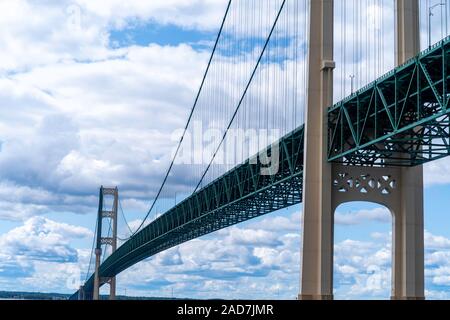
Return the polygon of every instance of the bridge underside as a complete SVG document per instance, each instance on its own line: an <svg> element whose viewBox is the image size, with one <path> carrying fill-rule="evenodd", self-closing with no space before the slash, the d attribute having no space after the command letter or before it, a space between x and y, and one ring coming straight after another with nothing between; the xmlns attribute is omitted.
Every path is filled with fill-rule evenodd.
<svg viewBox="0 0 450 320"><path fill-rule="evenodd" d="M283 138L278 142L262 152L270 157L275 152L279 152L279 170L274 174L263 175L266 168L256 159L250 159L191 196L151 223L125 243L101 265L99 272L100 277L112 277L140 261L177 245L227 227L300 203L302 198L304 129L301 127ZM92 276L83 287L86 296L93 290L94 277Z"/></svg>
<svg viewBox="0 0 450 320"><path fill-rule="evenodd" d="M447 156L450 152L449 115L449 83L450 39L448 38L382 77L329 109L329 161L352 165L385 166L415 166Z"/></svg>

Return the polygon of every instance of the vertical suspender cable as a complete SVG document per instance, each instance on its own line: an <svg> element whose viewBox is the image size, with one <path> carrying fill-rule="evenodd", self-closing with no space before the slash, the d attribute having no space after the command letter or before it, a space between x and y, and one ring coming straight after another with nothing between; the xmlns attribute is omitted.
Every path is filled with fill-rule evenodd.
<svg viewBox="0 0 450 320"><path fill-rule="evenodd" d="M218 147L216 150L201 179L194 191L194 193L197 191L213 162L219 150L227 136L228 131L231 127L242 104L246 96L252 82L261 63L268 46L276 27L282 12L286 4L286 0L283 0L282 4L278 11L277 15L273 24L270 30L270 32L266 40L263 48L250 77L249 81L248 81L243 93L236 108Z"/></svg>
<svg viewBox="0 0 450 320"><path fill-rule="evenodd" d="M160 188L148 212L140 225L133 234L133 236L142 228L148 218L156 203L159 198L175 162L175 160L178 154L192 118L198 102L208 74L213 59L220 39L222 34L223 29L228 15L232 0L229 0L223 20L217 37L205 72L198 92L192 108L186 125L184 131L174 155L171 163Z"/></svg>

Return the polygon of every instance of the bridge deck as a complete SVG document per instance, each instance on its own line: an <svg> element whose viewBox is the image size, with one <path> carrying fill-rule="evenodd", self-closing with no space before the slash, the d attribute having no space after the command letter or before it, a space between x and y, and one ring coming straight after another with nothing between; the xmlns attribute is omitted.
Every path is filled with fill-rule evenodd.
<svg viewBox="0 0 450 320"><path fill-rule="evenodd" d="M371 165L382 166L387 164L395 166L415 166L447 156L450 152L449 141L449 89L450 75L449 71L450 53L450 38L446 38L439 43L350 96L329 109L329 161L355 165Z"/></svg>
<svg viewBox="0 0 450 320"><path fill-rule="evenodd" d="M271 146L264 151L269 155L275 152L279 152L279 169L275 174L267 175L262 174L263 165L254 159L249 159L243 164L235 168L188 198L148 225L125 243L100 266L100 277L112 277L138 262L160 252L190 240L253 218L300 203L302 199L303 153L304 129L300 128L279 140L278 148ZM94 279L92 275L83 288L88 292L92 292Z"/></svg>
<svg viewBox="0 0 450 320"><path fill-rule="evenodd" d="M449 155L449 85L450 37L438 44L335 105L329 108L329 161L353 165L385 166L389 165L414 166ZM151 223L125 243L100 266L100 277L114 276L138 262L167 249L193 239L247 220L300 203L302 199L304 127L300 128L280 139L279 148L280 160L278 172L272 175L261 175L262 166L259 161L248 160L200 190ZM85 292L92 292L94 278L92 275L85 285ZM269 153L277 151L269 146L265 151ZM77 293L71 297L76 299Z"/></svg>

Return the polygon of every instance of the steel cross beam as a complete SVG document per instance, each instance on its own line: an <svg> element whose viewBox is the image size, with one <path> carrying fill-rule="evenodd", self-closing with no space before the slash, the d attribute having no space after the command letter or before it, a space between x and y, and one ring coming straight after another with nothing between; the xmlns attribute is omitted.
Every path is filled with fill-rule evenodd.
<svg viewBox="0 0 450 320"><path fill-rule="evenodd" d="M331 107L328 112L329 125L328 136L329 142L328 155L329 161L352 165L389 166L415 166L450 155L449 112L449 86L450 38L446 38L439 43L363 88L347 98Z"/></svg>

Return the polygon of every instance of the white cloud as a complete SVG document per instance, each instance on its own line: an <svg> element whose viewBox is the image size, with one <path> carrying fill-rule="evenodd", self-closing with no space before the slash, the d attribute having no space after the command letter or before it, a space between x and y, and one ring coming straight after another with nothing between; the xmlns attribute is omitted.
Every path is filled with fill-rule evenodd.
<svg viewBox="0 0 450 320"><path fill-rule="evenodd" d="M258 228L278 218L267 216L234 228L227 229L210 236L194 240L166 251L136 265L118 276L118 289L121 294L126 287L128 295L163 296L170 297L173 289L175 297L204 298L277 298L293 299L299 291L299 275L301 234L292 232L290 227L271 231ZM19 286L41 290L47 290L70 292L66 282L77 277L81 271L86 272L89 256L88 250L77 250L77 262L67 258L74 251L68 247L69 238L92 237L91 232L82 228L54 222L44 218L36 217L13 231L0 238L0 258L3 262L0 266L0 281L9 273L14 272L19 275ZM380 298L387 299L390 295L391 247L389 234L379 235L375 240L359 241L348 239L335 244L335 281L336 295L337 299ZM446 295L435 287L449 286L450 268L446 246L428 247L432 242L427 241L426 264L427 287L431 298L439 299ZM32 255L12 255L11 252L18 252L22 246L36 253ZM438 243L445 243L449 240L429 233L427 239L439 239ZM296 222L299 214L295 214L289 218ZM48 258L50 254L59 256L58 260ZM246 236L257 236L248 242ZM60 261L67 261L61 265Z"/></svg>
<svg viewBox="0 0 450 320"><path fill-rule="evenodd" d="M95 195L97 187L102 184L126 186L123 198L131 197L130 201L138 202L151 197L152 186L160 182L174 142L170 140L170 132L182 126L196 86L206 55L187 46L171 47L152 46L147 48L131 48L127 59L109 63L102 62L85 65L72 63L41 67L27 73L0 80L0 102L5 108L0 108L0 173L0 179L8 182L11 194L24 193L24 187L39 192L42 196L26 195L28 210L15 210L8 214L8 208L18 207L18 199L13 201L9 195L0 193L0 208L5 207L3 218L19 219L42 213L58 200L80 195L87 196ZM184 62L168 64L165 58ZM11 213L17 211L23 212L18 215ZM91 210L96 202L90 202ZM108 83L108 79L118 79ZM1 204L2 200L9 204Z"/></svg>
<svg viewBox="0 0 450 320"><path fill-rule="evenodd" d="M238 297L265 298L269 297L293 299L298 293L299 282L298 278L300 255L299 257L300 234L293 234L282 229L271 231L260 229L259 225L266 225L275 218L265 217L249 223L244 226L226 229L216 233L211 237L196 239L151 258L134 266L119 276L119 285L127 288L127 292L139 295L170 296L172 288L176 297L221 298L234 298ZM142 287L136 284L143 281L146 283ZM298 213L292 220L298 220ZM269 283L268 278L272 279Z"/></svg>
<svg viewBox="0 0 450 320"><path fill-rule="evenodd" d="M72 246L73 240L91 239L93 235L91 231L84 228L63 223L59 223L43 217L34 217L25 221L24 224L0 236L0 282L3 290L19 291L62 292L70 293L79 287L81 278L87 270L90 257L90 250L77 250Z"/></svg>
<svg viewBox="0 0 450 320"><path fill-rule="evenodd" d="M48 207L46 206L31 204L24 204L16 202L2 201L0 203L0 219L5 220L12 220L10 221L19 220L23 220L32 216L42 214L48 213Z"/></svg>
<svg viewBox="0 0 450 320"><path fill-rule="evenodd" d="M81 214L93 211L93 207L97 205L98 199L94 194L90 195L73 195L56 192L57 190L51 191L38 187L29 187L6 181L0 183L0 219L14 221L24 221L32 217L39 215L43 215L52 212L75 212Z"/></svg>
<svg viewBox="0 0 450 320"><path fill-rule="evenodd" d="M160 183L173 143L169 138L172 130L183 126L210 52L200 52L187 45L169 46L154 45L112 49L109 37L110 28L124 28L149 22L206 30L217 29L226 0L89 1L85 0L36 2L17 0L0 2L0 21L1 52L0 73L0 219L24 220L24 225L0 236L0 274L21 274L21 286L38 290L59 290L79 266L84 272L90 252L74 249L69 241L93 236L88 230L34 216L51 211L73 210L80 213L96 207L96 188L102 184L118 184L124 187L124 206L144 211L147 207L141 199L150 199L154 186ZM132 268L119 277L119 286L130 286L134 292L149 295L161 295L161 288L175 289L175 293L207 298L213 295L232 298L245 294L244 298L294 298L298 292L298 282L300 231L300 214L287 217L269 217L247 226L228 229L214 235L214 239L198 239L161 254ZM337 273L351 283L350 297L361 295L388 297L390 247L387 241L390 236L375 235L374 240L386 240L381 243L347 240L336 244L336 259ZM446 266L448 239L426 233L427 244L439 251L427 255L428 264L439 265L428 273L435 284L447 284L450 273ZM385 208L336 215L336 224L355 225L367 221L390 222L391 217ZM447 162L443 161L427 167L428 183L449 183ZM282 66L269 66L267 71L281 79ZM436 297L440 296L437 291L429 291ZM141 222L133 221L132 228ZM144 281L142 287L135 285Z"/></svg>
<svg viewBox="0 0 450 320"><path fill-rule="evenodd" d="M230 244L247 245L264 245L272 247L274 246L281 245L281 243L278 238L276 234L263 230L253 230L234 228L229 228L231 229L226 231L229 235L227 240Z"/></svg>
<svg viewBox="0 0 450 320"><path fill-rule="evenodd" d="M346 276L350 275L354 275L358 273L358 269L349 265L335 265L337 272L341 273Z"/></svg>
<svg viewBox="0 0 450 320"><path fill-rule="evenodd" d="M387 299L389 296L389 290L391 283L390 279L391 277L391 273L390 268L381 269L376 266L371 266L371 268L366 269L368 273L364 275L360 275L356 276L355 283L351 288L349 295L350 297L354 298L366 296L373 298L382 298Z"/></svg>
<svg viewBox="0 0 450 320"><path fill-rule="evenodd" d="M426 254L425 264L429 266L440 266L448 264L450 260L450 251L437 251L431 250L433 251L428 251L427 256ZM428 249L428 245L426 245L427 247Z"/></svg>
<svg viewBox="0 0 450 320"><path fill-rule="evenodd" d="M424 167L424 183L428 186L450 184L450 162L449 158L445 158L428 163Z"/></svg>
<svg viewBox="0 0 450 320"><path fill-rule="evenodd" d="M361 224L362 222L373 221L383 223L390 223L392 219L392 216L389 210L383 207L373 209L369 210L360 210L356 212L342 213L338 211L335 215L335 223L341 225L352 225Z"/></svg>
<svg viewBox="0 0 450 320"><path fill-rule="evenodd" d="M37 66L75 58L80 59L93 59L106 55L105 45L107 39L101 25L96 23L85 25L83 29L72 28L71 19L71 13L66 11L71 2L67 1L38 3L34 1L18 0L16 1L1 1L0 6L0 12L4 13L0 19L0 35L4 40L0 45L3 55L0 64L0 71L11 70L24 70Z"/></svg>
<svg viewBox="0 0 450 320"><path fill-rule="evenodd" d="M434 235L428 231L425 230L424 235L424 239L426 247L432 249L450 249L450 239L446 238L446 237Z"/></svg>
<svg viewBox="0 0 450 320"><path fill-rule="evenodd" d="M263 220L253 223L252 222L252 226L256 228L268 231L274 231L276 232L281 230L285 231L294 232L300 232L302 222L301 220L302 216L301 211L301 206L297 206L294 208L298 208L297 212L289 215L290 216L275 215L277 216L268 216Z"/></svg>
<svg viewBox="0 0 450 320"><path fill-rule="evenodd" d="M0 21L0 35L7 40L0 49L6 54L0 65L0 138L0 181L8 181L11 191L25 187L41 191L49 196L35 201L28 195L26 208L0 194L0 214L2 218L17 220L58 209L55 203L78 197L84 208L72 207L75 212L95 211L95 203L91 197L100 185L119 185L123 199L136 203L152 198L168 165L175 142L170 139L172 131L183 127L209 56L209 50L199 52L188 45L166 46L151 44L145 47L137 46L113 49L108 41L110 28L149 22L175 24L182 27L208 30L217 29L227 1L130 1L125 4L119 1L67 1L38 3L30 1L19 0L13 4L2 3L3 9L10 14ZM165 193L168 198L174 197L175 191L189 193L194 175L184 173L179 180L172 178ZM266 66L265 71L281 77L286 66ZM247 70L254 64L248 63L235 63L234 70ZM247 80L246 72L235 72L234 76L240 84ZM216 73L233 61L225 57ZM67 204L63 209L72 210ZM240 90L233 89L234 95ZM33 17L24 20L23 16Z"/></svg>
<svg viewBox="0 0 450 320"><path fill-rule="evenodd" d="M78 257L75 249L69 245L70 240L85 238L92 238L92 232L84 228L63 223L59 223L45 218L36 216L27 220L22 226L15 228L8 232L0 236L0 253L14 258L25 257L29 260L38 260L54 262L76 262Z"/></svg>
<svg viewBox="0 0 450 320"><path fill-rule="evenodd" d="M374 232L370 234L370 237L375 240L378 240L386 242L391 241L392 237L392 234L388 234L379 232Z"/></svg>
<svg viewBox="0 0 450 320"><path fill-rule="evenodd" d="M433 277L433 283L437 285L444 285L449 286L450 284L450 275L446 275L444 276L437 276Z"/></svg>
<svg viewBox="0 0 450 320"><path fill-rule="evenodd" d="M391 256L390 243L386 241L368 242L356 241L348 239L336 244L335 247L335 294L337 299L385 299L389 297L391 267Z"/></svg>
<svg viewBox="0 0 450 320"><path fill-rule="evenodd" d="M160 181L173 144L169 133L183 125L209 53L196 51L184 44L176 47L152 45L147 47L109 48L108 32L114 23L120 21L134 24L137 20L173 23L180 26L205 29L217 27L218 23L212 14L205 15L203 10L223 13L223 1L202 1L202 5L192 1L153 1L149 2L131 1L126 4L116 1L94 2L81 1L39 2L19 0L14 2L1 2L1 12L9 13L0 17L0 34L4 40L0 46L3 53L0 65L0 116L0 180L9 182L9 188L14 194L26 188L42 192L46 197L25 196L26 204L0 195L0 216L9 219L22 219L54 209L55 202L81 195L96 194L95 189L101 184L129 186L122 195L136 202L143 198L150 198L148 186Z"/></svg>
<svg viewBox="0 0 450 320"><path fill-rule="evenodd" d="M223 298L239 298L242 289L243 298L294 298L298 290L301 234L293 232L293 227L287 223L284 228L266 230L260 226L270 226L272 221L278 221L280 216L273 217L267 216L245 225L223 230L210 237L197 239L165 252L163 259L157 256L135 266L121 275L119 282L131 292L138 294L156 295L162 290L164 296L170 296L172 288L177 296L184 296L204 298L218 297ZM390 298L391 278L391 233L378 233L366 241L360 241L348 239L335 244L335 280L336 298L341 299L386 299ZM446 243L445 238L428 233L426 258L427 262L427 286L430 290L430 298L438 299L444 297L434 286L446 285L450 275L447 256L444 245L437 248L435 243ZM145 289L135 285L139 279L149 279ZM266 241L257 235L263 234L269 239L277 238L280 243ZM251 242L242 241L242 235L255 236ZM299 221L299 213L289 216L289 221ZM370 221L371 217L367 216L365 221Z"/></svg>
<svg viewBox="0 0 450 320"><path fill-rule="evenodd" d="M62 61L81 60L99 60L116 56L113 51L108 50L109 32L111 28L123 28L130 24L153 22L160 24L171 24L186 28L209 30L218 28L226 4L225 0L209 0L181 1L177 0L163 1L154 0L150 1L131 0L126 2L120 1L100 1L70 0L41 2L23 0L1 1L0 6L0 12L7 13L0 16L0 35L4 41L0 45L2 52L2 61L0 61L0 70L23 70L40 65L46 65Z"/></svg>
<svg viewBox="0 0 450 320"><path fill-rule="evenodd" d="M449 293L444 291L430 290L425 290L425 296L426 296L428 300L448 300L450 299L450 295Z"/></svg>
<svg viewBox="0 0 450 320"><path fill-rule="evenodd" d="M96 1L78 0L75 2L81 6L82 12L96 17L114 24L119 27L125 25L129 20L136 19L143 21L154 21L160 24L174 24L185 28L216 29L218 24L224 13L227 2L226 0L167 0L163 1L159 0L147 1L132 0L125 3L119 0L102 0Z"/></svg>

